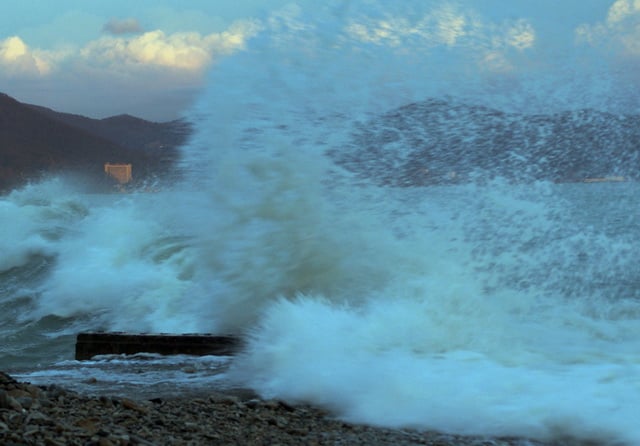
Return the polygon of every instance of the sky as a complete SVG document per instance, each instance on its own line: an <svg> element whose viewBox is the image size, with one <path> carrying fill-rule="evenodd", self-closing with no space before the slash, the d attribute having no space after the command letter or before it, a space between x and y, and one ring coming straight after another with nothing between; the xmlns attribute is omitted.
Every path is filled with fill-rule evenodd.
<svg viewBox="0 0 640 446"><path fill-rule="evenodd" d="M99 118L125 113L156 121L164 121L180 117L205 84L208 71L215 70L216 62L246 48L252 38L262 32L269 16L292 6L289 0L55 0L23 0L19 2L0 0L0 91L10 95L21 101L46 106L57 110ZM407 36L417 36L443 47L469 44L470 40L488 42L481 50L481 61L490 69L498 72L513 70L515 61L507 52L525 54L560 45L569 48L599 48L633 61L640 59L640 0L500 0L434 1L434 17L409 24L399 18L404 6L413 2L398 0L388 15L388 20L349 22L347 31L353 38L380 44L400 46ZM314 1L300 0L295 3L302 9L314 8ZM374 5L374 0L362 0L357 3ZM343 0L347 8L353 1Z"/></svg>

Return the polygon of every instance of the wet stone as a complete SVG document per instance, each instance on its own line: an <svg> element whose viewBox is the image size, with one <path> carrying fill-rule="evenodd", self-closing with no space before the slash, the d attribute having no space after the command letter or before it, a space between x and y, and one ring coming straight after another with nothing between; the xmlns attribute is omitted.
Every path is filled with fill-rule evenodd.
<svg viewBox="0 0 640 446"><path fill-rule="evenodd" d="M13 388L7 392L8 395L14 398L26 397L30 397L31 395L28 391L21 389L17 388Z"/></svg>
<svg viewBox="0 0 640 446"><path fill-rule="evenodd" d="M27 424L32 423L37 423L41 424L49 422L51 422L51 419L45 415L39 412L30 412L25 421Z"/></svg>
<svg viewBox="0 0 640 446"><path fill-rule="evenodd" d="M14 398L10 396L7 396L7 402L8 408L17 411L21 412L23 409L22 405Z"/></svg>
<svg viewBox="0 0 640 446"><path fill-rule="evenodd" d="M123 398L120 402L121 405L125 408L139 412L143 413L147 413L148 409L140 404L132 400L127 398Z"/></svg>
<svg viewBox="0 0 640 446"><path fill-rule="evenodd" d="M31 397L36 398L37 398L42 394L42 390L39 387L29 384L25 386L25 390L29 393Z"/></svg>
<svg viewBox="0 0 640 446"><path fill-rule="evenodd" d="M238 393L213 392L192 398L159 397L149 401L142 401L123 396L84 396L53 385L39 392L25 383L18 383L9 376L0 372L0 445L91 446L125 446L232 445L243 444L296 446L302 444L308 445L399 446L474 446L483 445L520 446L550 446L543 443L519 439L487 439L442 435L435 432L402 431L350 424L329 418L324 411L308 406L296 406L277 400L263 401L252 392ZM15 410L27 402L20 397L33 400L29 410ZM9 394L10 390L21 396L16 399Z"/></svg>
<svg viewBox="0 0 640 446"><path fill-rule="evenodd" d="M16 398L16 400L21 407L25 409L29 409L32 407L33 403L33 399L31 397L23 396L25 397L20 397Z"/></svg>
<svg viewBox="0 0 640 446"><path fill-rule="evenodd" d="M2 389L0 389L0 409L8 409L9 407L8 399L8 395L6 391Z"/></svg>

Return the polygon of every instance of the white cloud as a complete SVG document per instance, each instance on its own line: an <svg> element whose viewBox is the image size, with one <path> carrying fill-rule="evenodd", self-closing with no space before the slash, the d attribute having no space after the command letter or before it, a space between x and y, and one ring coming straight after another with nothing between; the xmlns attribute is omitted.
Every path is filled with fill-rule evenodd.
<svg viewBox="0 0 640 446"><path fill-rule="evenodd" d="M436 35L439 42L446 45L451 46L455 45L459 40L470 32L469 26L470 20L463 14L448 6L436 11L434 16Z"/></svg>
<svg viewBox="0 0 640 446"><path fill-rule="evenodd" d="M117 67L120 71L123 67L133 69L137 66L153 66L199 72L208 67L216 56L228 54L243 48L246 40L257 32L257 25L252 22L242 22L234 25L224 32L205 35L194 32L186 32L167 34L160 30L150 31L134 37L103 37L86 45L80 52L81 57L87 62L105 67Z"/></svg>
<svg viewBox="0 0 640 446"><path fill-rule="evenodd" d="M399 46L402 42L403 37L412 33L412 28L401 21L392 19L390 20L378 20L374 22L366 23L351 23L347 28L347 32L353 37L360 41L378 44L382 45L385 44L393 46Z"/></svg>
<svg viewBox="0 0 640 446"><path fill-rule="evenodd" d="M421 48L427 53L431 48L441 47L468 50L471 57L483 69L503 73L513 70L516 65L510 61L512 53L520 53L535 46L537 33L531 23L523 19L494 23L484 20L472 10L459 8L451 5L445 5L434 9L412 22L403 17L387 16L382 19L363 17L351 22L346 28L346 32L351 38L363 42L400 48L409 43L415 48Z"/></svg>
<svg viewBox="0 0 640 446"><path fill-rule="evenodd" d="M195 32L183 32L167 33L157 30L135 35L113 35L103 36L80 47L61 47L51 50L32 48L17 35L0 40L0 80L3 92L16 96L19 100L50 106L63 111L75 112L92 116L102 116L145 109L145 114L138 112L142 117L157 120L176 118L177 104L185 105L192 98L195 91L202 86L206 69L220 57L242 49L249 38L259 32L259 25L251 21L242 21L233 24L223 32L206 34ZM173 115L168 110L166 104L173 104ZM48 98L48 103L44 104L40 98L44 95Z"/></svg>
<svg viewBox="0 0 640 446"><path fill-rule="evenodd" d="M223 32L205 35L195 32L182 32L167 34L160 30L151 31L135 36L105 36L90 42L78 49L69 48L54 50L31 49L19 36L12 36L0 41L0 66L2 70L1 77L24 76L45 76L53 74L61 67L85 65L106 70L129 71L146 70L154 67L175 69L199 74L211 64L216 57L226 55L243 48L248 38L256 34L259 28L255 22L243 21L234 24Z"/></svg>
<svg viewBox="0 0 640 446"><path fill-rule="evenodd" d="M104 67L114 67L130 69L138 65L171 67L189 70L200 70L211 62L213 54L206 46L203 37L196 33L180 33L167 35L160 30L148 32L134 38L129 39L118 37L107 37L91 42L82 49L80 53L85 62Z"/></svg>
<svg viewBox="0 0 640 446"><path fill-rule="evenodd" d="M0 65L5 75L22 76L44 76L50 73L52 69L51 58L49 54L45 51L31 50L19 36L12 36L0 41Z"/></svg>
<svg viewBox="0 0 640 446"><path fill-rule="evenodd" d="M627 18L634 15L638 14L640 11L640 0L618 0L613 3L609 10L606 21L610 26L623 21Z"/></svg>
<svg viewBox="0 0 640 446"><path fill-rule="evenodd" d="M506 58L503 52L499 51L489 51L484 54L479 64L483 68L490 71L497 73L506 73L511 72L514 68L513 64Z"/></svg>
<svg viewBox="0 0 640 446"><path fill-rule="evenodd" d="M522 50L533 47L536 39L536 34L532 25L524 20L519 20L516 24L510 27L507 31L505 41L508 45L520 50Z"/></svg>
<svg viewBox="0 0 640 446"><path fill-rule="evenodd" d="M383 19L373 19L364 17L350 23L346 28L347 33L356 39L365 42L383 45L399 46L409 39L420 39L425 46L445 45L452 46L457 44L461 38L468 34L470 21L464 14L450 7L444 7L424 16L416 23L412 23L404 17L388 16Z"/></svg>
<svg viewBox="0 0 640 446"><path fill-rule="evenodd" d="M596 47L600 46L613 49L620 49L622 53L635 58L640 56L640 0L616 0L611 6L604 21L593 24L583 24L576 28L575 33L578 42L588 44Z"/></svg>

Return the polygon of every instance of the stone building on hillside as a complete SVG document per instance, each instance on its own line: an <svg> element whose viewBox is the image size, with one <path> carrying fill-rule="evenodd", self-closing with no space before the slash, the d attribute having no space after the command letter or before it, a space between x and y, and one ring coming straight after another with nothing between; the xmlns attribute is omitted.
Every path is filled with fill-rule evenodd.
<svg viewBox="0 0 640 446"><path fill-rule="evenodd" d="M105 173L110 176L117 180L119 184L124 184L129 183L132 179L132 164L118 164L106 163L104 166Z"/></svg>

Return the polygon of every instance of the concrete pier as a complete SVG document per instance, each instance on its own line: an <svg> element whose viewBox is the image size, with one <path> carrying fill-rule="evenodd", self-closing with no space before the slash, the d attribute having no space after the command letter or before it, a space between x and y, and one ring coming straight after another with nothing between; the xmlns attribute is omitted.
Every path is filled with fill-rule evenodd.
<svg viewBox="0 0 640 446"><path fill-rule="evenodd" d="M127 355L145 352L166 355L184 354L201 356L206 355L231 355L239 350L241 343L238 337L207 334L149 334L145 333L139 334L120 332L85 332L77 334L75 356L75 360L87 360L97 355L114 354L123 354Z"/></svg>

